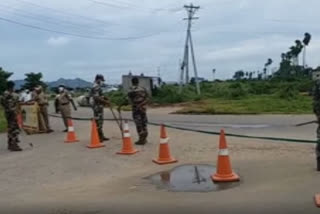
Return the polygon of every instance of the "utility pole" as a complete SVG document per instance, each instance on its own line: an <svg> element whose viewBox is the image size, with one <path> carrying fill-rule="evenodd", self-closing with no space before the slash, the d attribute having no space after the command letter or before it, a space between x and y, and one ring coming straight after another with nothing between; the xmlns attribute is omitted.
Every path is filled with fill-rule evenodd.
<svg viewBox="0 0 320 214"><path fill-rule="evenodd" d="M188 85L190 80L189 71L189 49L191 52L192 62L193 64L194 76L196 84L197 92L199 95L201 94L198 76L198 73L195 58L194 50L191 32L192 22L192 20L199 19L198 17L194 17L195 13L199 8L200 10L200 6L195 6L192 4L188 5L184 5L184 7L188 13L188 17L183 20L188 20L188 25L187 29L185 45L184 50L184 55L183 60L181 64L180 79L180 93L182 92L182 88L184 83Z"/></svg>

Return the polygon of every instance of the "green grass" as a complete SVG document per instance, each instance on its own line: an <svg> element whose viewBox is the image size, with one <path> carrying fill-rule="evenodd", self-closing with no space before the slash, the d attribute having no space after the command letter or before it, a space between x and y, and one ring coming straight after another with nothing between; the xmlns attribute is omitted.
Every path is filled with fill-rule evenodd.
<svg viewBox="0 0 320 214"><path fill-rule="evenodd" d="M275 95L251 95L244 98L238 99L228 99L218 98L208 99L201 101L193 103L176 112L176 113L187 114L312 114L312 101L311 97L299 95L294 99L282 99Z"/></svg>
<svg viewBox="0 0 320 214"><path fill-rule="evenodd" d="M6 129L6 124L7 126L6 121L3 110L4 109L0 108L0 132L4 132Z"/></svg>

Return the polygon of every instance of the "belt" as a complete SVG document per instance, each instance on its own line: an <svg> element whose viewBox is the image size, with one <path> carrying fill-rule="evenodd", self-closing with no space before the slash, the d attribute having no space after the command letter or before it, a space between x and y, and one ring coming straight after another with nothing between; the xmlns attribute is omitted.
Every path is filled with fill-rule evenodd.
<svg viewBox="0 0 320 214"><path fill-rule="evenodd" d="M68 105L70 103L63 103L60 105Z"/></svg>

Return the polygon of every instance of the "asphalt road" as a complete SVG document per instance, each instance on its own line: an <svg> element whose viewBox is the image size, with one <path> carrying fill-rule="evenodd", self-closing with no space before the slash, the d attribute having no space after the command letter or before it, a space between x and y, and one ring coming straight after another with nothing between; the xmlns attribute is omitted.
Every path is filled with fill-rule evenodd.
<svg viewBox="0 0 320 214"><path fill-rule="evenodd" d="M317 127L316 124L311 124L303 126L297 127L295 125L314 120L316 119L314 115L184 115L170 114L176 108L164 108L160 109L150 109L148 115L150 122L157 123L164 123L170 125L196 130L211 131L219 132L222 128L228 133L238 134L254 136L271 137L288 138L310 140L314 140L316 137L315 131ZM92 117L92 110L89 108L80 108L79 111L73 113L73 116L78 117ZM105 109L105 118L114 118L109 109ZM123 118L131 118L131 112L123 112Z"/></svg>
<svg viewBox="0 0 320 214"><path fill-rule="evenodd" d="M159 127L150 126L149 144L137 148L141 151L133 156L120 156L115 154L122 146L119 130L114 122L107 121L104 128L106 135L112 138L105 148L93 150L85 148L90 141L90 133L91 125L89 121L74 121L75 130L80 142L73 144L63 144L65 134L60 132L63 128L61 119L51 117L51 122L55 132L51 134L29 135L22 134L21 138L24 151L20 153L11 153L6 150L6 134L0 134L0 213L37 213L62 214L81 213L85 214L104 213L256 213L268 214L273 213L286 213L295 214L320 212L314 205L313 195L320 192L320 175L315 169L314 145L227 137L233 169L241 176L240 184L230 189L207 193L173 192L154 186L145 177L185 164L206 164L215 165L218 151L218 136L168 129L171 153L180 161L176 164L161 166L155 164L150 161L158 155ZM290 125L315 119L312 115L290 116L283 115L237 116L189 116L167 114L173 109L153 109L149 111L150 121L172 123L183 126L214 131L225 128L227 132L236 132L246 134L292 137L314 140L315 124L297 128ZM92 117L92 110L81 108L73 115L79 117ZM133 124L129 123L133 140L137 138ZM111 114L106 109L106 117L111 118ZM126 113L124 117L129 117L131 113Z"/></svg>

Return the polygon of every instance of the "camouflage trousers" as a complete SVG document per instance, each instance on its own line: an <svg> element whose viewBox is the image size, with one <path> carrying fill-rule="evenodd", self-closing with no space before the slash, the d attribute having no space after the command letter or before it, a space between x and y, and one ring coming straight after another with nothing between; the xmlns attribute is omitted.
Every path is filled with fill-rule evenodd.
<svg viewBox="0 0 320 214"><path fill-rule="evenodd" d="M100 142L101 140L102 142L105 137L103 132L104 116L104 106L100 105L94 105L93 108L94 118L97 125L97 129L100 140Z"/></svg>
<svg viewBox="0 0 320 214"><path fill-rule="evenodd" d="M13 146L18 144L19 139L18 139L20 131L17 119L17 117L16 113L7 113L5 114L8 126L7 129L8 142L8 146Z"/></svg>
<svg viewBox="0 0 320 214"><path fill-rule="evenodd" d="M139 140L141 141L145 141L148 135L147 124L148 121L147 116L146 109L133 109L132 114L133 112L133 118L136 126L137 132L139 136Z"/></svg>

